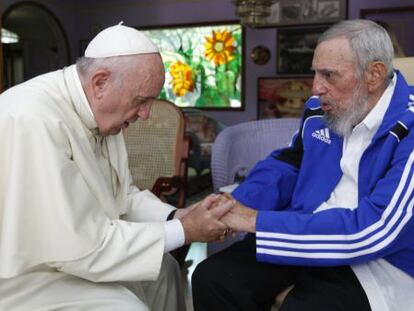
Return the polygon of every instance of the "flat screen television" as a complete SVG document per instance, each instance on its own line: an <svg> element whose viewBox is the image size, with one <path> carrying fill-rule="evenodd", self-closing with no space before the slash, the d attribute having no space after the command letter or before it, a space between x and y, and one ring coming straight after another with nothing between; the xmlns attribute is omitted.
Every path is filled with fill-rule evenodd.
<svg viewBox="0 0 414 311"><path fill-rule="evenodd" d="M239 24L209 24L207 25L196 25L172 26L149 29L138 28L146 33L160 49L166 72L165 83L159 98L168 100L180 107L185 107L215 110L243 110L243 86L242 75L243 63L243 27Z"/></svg>

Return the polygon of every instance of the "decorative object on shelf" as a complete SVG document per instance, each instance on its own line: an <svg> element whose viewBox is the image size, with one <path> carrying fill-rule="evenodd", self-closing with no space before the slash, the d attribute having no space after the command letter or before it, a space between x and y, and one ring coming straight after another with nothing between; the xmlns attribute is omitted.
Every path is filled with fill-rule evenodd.
<svg viewBox="0 0 414 311"><path fill-rule="evenodd" d="M242 92L243 76L242 72L243 52L243 27L239 24L227 23L211 24L173 26L169 26L165 28L147 29L143 30L159 48L166 70L165 83L160 98L173 102L180 107L190 107L203 109L232 110L243 110Z"/></svg>
<svg viewBox="0 0 414 311"><path fill-rule="evenodd" d="M393 43L395 52L395 57L401 57L414 56L414 42L412 39L412 29L414 29L414 5L409 7L393 7L366 9L362 9L360 12L360 17L364 19L369 19L375 21L387 30Z"/></svg>
<svg viewBox="0 0 414 311"><path fill-rule="evenodd" d="M312 74L311 67L312 63L313 53L319 37L328 27L324 26L315 27L314 26L303 28L293 28L279 29L277 33L277 51L276 66L278 74L294 74L296 75L301 74L308 75Z"/></svg>
<svg viewBox="0 0 414 311"><path fill-rule="evenodd" d="M271 16L271 7L275 0L231 0L236 7L236 16L240 17L240 23L245 26L254 27L263 25L267 17Z"/></svg>
<svg viewBox="0 0 414 311"><path fill-rule="evenodd" d="M298 118L302 115L305 101L312 95L312 84L313 78L295 77L265 77L263 78L258 78L258 119L281 118Z"/></svg>
<svg viewBox="0 0 414 311"><path fill-rule="evenodd" d="M258 27L286 26L291 25L318 24L331 24L347 18L347 0L275 0L271 7L270 14L269 16L264 18Z"/></svg>
<svg viewBox="0 0 414 311"><path fill-rule="evenodd" d="M269 60L271 55L269 48L268 48L264 46L260 45L253 48L253 49L250 55L250 56L254 63L258 65L262 65L266 64Z"/></svg>

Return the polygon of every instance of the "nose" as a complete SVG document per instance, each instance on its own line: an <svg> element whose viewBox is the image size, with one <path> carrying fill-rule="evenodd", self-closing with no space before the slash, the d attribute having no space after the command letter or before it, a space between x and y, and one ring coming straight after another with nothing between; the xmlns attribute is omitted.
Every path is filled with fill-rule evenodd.
<svg viewBox="0 0 414 311"><path fill-rule="evenodd" d="M315 74L312 87L312 94L318 96L324 95L327 93L327 89L323 80L316 72Z"/></svg>
<svg viewBox="0 0 414 311"><path fill-rule="evenodd" d="M147 120L149 118L151 105L147 104L143 104L138 111L138 116L140 119Z"/></svg>

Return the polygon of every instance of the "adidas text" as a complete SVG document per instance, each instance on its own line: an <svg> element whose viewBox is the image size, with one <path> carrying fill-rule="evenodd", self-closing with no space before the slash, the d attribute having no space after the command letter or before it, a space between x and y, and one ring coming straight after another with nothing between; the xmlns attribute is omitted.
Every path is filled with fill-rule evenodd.
<svg viewBox="0 0 414 311"><path fill-rule="evenodd" d="M317 130L316 131L312 133L312 137L313 137L320 140L325 143L330 144L331 144L330 136L328 127L327 129L326 127L325 129Z"/></svg>

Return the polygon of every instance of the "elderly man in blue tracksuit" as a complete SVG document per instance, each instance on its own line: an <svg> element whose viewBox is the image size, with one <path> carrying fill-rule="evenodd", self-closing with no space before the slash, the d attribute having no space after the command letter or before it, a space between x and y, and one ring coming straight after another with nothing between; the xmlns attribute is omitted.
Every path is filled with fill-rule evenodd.
<svg viewBox="0 0 414 311"><path fill-rule="evenodd" d="M223 219L234 230L251 232L246 239L209 258L198 266L193 276L193 294L195 310L269 310L277 294L292 286L281 307L281 311L300 310L331 311L335 310L386 311L414 310L414 164L414 90L392 66L393 52L391 40L383 28L371 21L351 20L334 25L320 37L312 63L315 73L312 96L306 104L301 126L288 148L277 150L256 165L247 178L232 194L239 204Z"/></svg>

